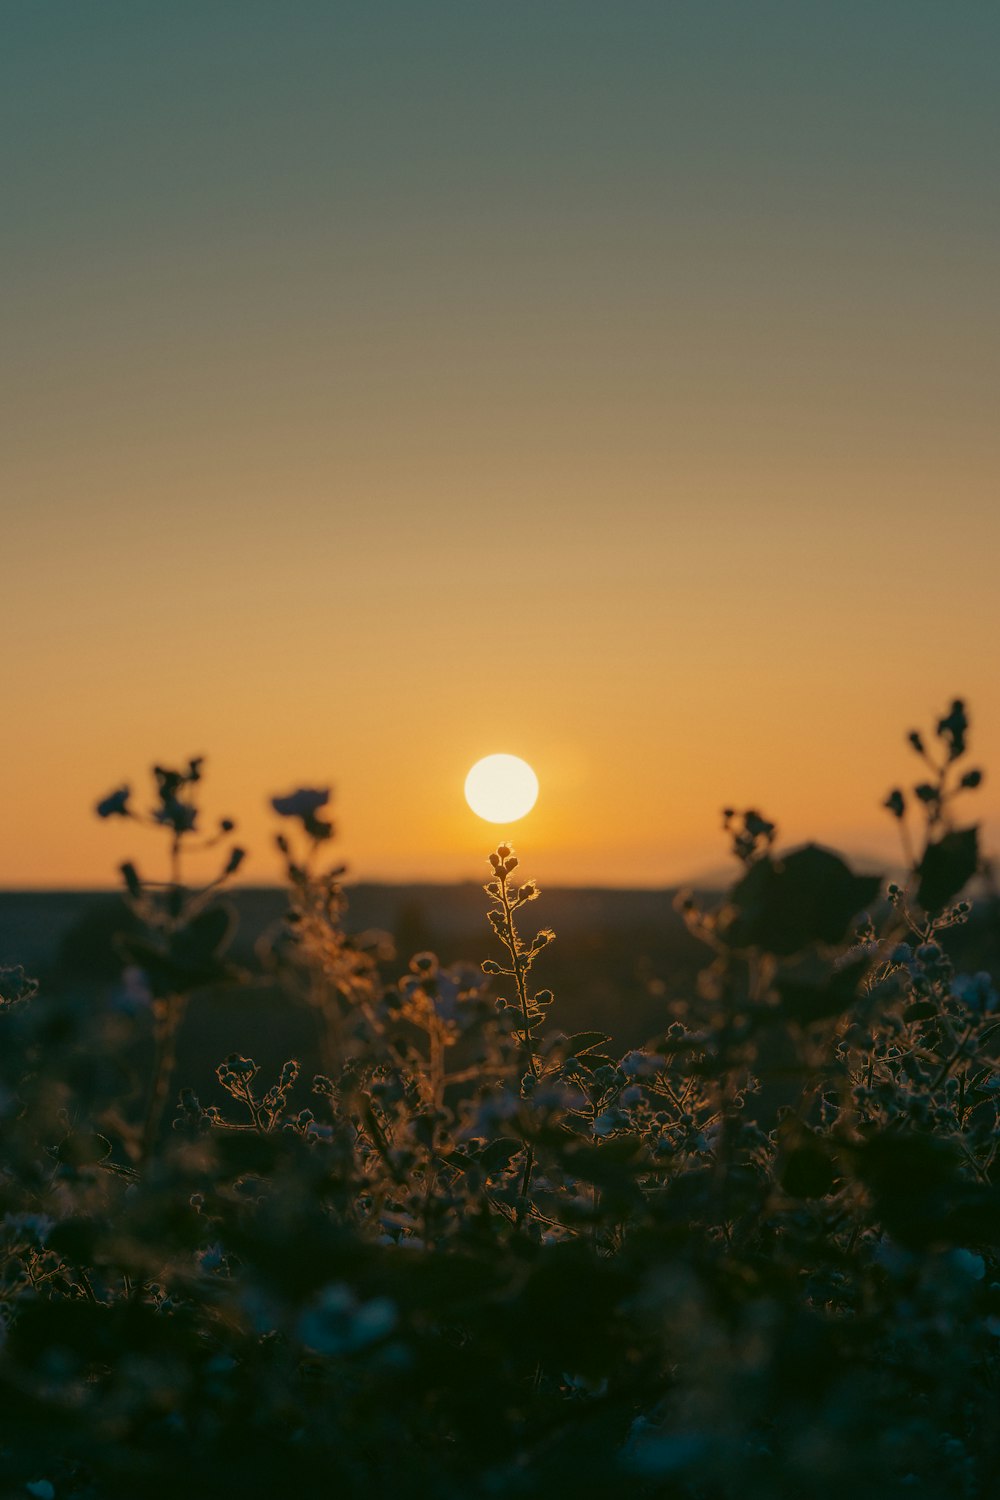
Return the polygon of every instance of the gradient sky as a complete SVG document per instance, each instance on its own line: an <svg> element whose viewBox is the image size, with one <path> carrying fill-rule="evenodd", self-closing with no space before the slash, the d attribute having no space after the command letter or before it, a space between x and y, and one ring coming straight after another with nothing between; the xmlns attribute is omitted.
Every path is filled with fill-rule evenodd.
<svg viewBox="0 0 1000 1500"><path fill-rule="evenodd" d="M461 802L465 771L481 754L511 750L536 766L543 789L536 811L512 832L543 881L663 884L721 863L720 806L760 805L791 841L809 837L884 856L897 847L879 800L912 769L902 735L966 694L977 756L1000 775L1000 482L1000 7L984 3L712 3L271 1L9 0L0 17L0 423L4 808L0 885L103 885L127 853L152 866L147 834L92 818L94 798L125 779L142 788L150 762L208 755L207 809L241 819L251 881L273 877L265 794L320 780L335 783L344 855L359 878L476 876L493 835ZM978 799L1000 834L991 784Z"/></svg>

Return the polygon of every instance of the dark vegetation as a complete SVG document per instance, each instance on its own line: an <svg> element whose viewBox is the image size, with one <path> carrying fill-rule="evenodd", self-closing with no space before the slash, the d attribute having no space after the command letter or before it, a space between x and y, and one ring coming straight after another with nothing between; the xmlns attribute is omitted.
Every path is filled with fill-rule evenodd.
<svg viewBox="0 0 1000 1500"><path fill-rule="evenodd" d="M483 947L471 949L464 890L441 917L416 893L396 903L394 952L362 887L349 914L323 788L274 798L287 891L223 893L243 861L228 820L205 835L197 804L203 766L156 770L153 811L140 813L127 787L102 800L99 814L150 823L166 844L163 873L123 866L123 890L65 921L40 986L17 967L0 974L0 1484L37 1497L256 1496L318 1488L345 1495L451 1497L633 1494L700 1500L991 1495L1000 1457L997 1399L1000 1284L998 905L967 808L982 777L968 765L966 710L956 702L927 741L911 734L921 780L885 800L903 835L908 875L888 885L815 845L779 852L774 825L754 810L724 815L737 873L727 896L678 899L676 914L635 903L610 920L611 894L567 893L545 902L508 845L490 855ZM201 889L187 881L187 851L209 846L218 877Z"/></svg>
<svg viewBox="0 0 1000 1500"><path fill-rule="evenodd" d="M690 994L705 959L705 948L689 931L671 890L556 889L545 886L545 915L560 937L546 958L546 979L559 996L560 1017L566 1027L601 1026L622 1046L640 1045L654 1034L662 1016L664 996ZM15 958L39 980L44 992L86 1005L112 1003L122 975L121 933L137 930L137 920L123 895L108 892L0 892L0 957ZM311 1014L274 999L283 992L257 964L258 947L283 922L288 899L283 889L239 887L226 894L237 919L228 955L255 982L198 993L192 1004L180 1043L206 1080L214 1076L213 1049L220 1041L248 1046L247 1027L260 1046L273 1047L279 1064L290 1046L301 1049L304 1070L315 1059L319 1036ZM385 978L395 979L407 971L409 955L428 949L477 966L484 954L484 907L481 883L462 885L349 885L344 888L352 932L382 934L394 956L380 965Z"/></svg>

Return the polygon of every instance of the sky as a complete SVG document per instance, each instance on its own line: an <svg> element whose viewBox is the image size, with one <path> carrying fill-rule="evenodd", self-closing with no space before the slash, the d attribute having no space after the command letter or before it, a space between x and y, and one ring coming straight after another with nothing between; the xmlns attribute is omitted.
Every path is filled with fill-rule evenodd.
<svg viewBox="0 0 1000 1500"><path fill-rule="evenodd" d="M543 882L658 886L723 864L722 805L760 807L790 844L811 838L883 861L896 857L896 833L879 804L891 786L918 773L903 737L966 695L976 760L1000 772L998 565L1000 537L1000 7L980 3L511 0L500 3L145 0L9 0L0 14L0 690L5 712L0 886L107 886L124 856L156 868L155 834L93 817L95 799L126 781L147 806L148 766L206 755L206 814L237 817L252 883L275 877L269 795L303 784L333 784L342 853L356 878L452 880L478 876L498 833L463 804L464 773L497 750L525 757L542 783L536 810L508 831ZM1000 800L988 776L974 811L1000 836Z"/></svg>

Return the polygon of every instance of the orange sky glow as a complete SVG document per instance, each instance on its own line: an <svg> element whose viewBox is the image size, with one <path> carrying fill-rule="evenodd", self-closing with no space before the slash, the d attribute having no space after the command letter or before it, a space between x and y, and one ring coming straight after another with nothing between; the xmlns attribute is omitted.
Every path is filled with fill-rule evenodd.
<svg viewBox="0 0 1000 1500"><path fill-rule="evenodd" d="M251 884L276 878L270 794L331 782L341 851L356 879L479 878L497 833L466 807L462 784L472 762L496 750L524 757L542 784L537 807L509 832L543 883L666 885L725 865L720 807L756 806L777 822L784 842L813 838L884 861L899 853L882 797L920 771L903 740L965 695L985 787L968 806L1000 834L997 570L1000 546L997 100L982 71L1000 28L985 12L943 34L926 6L896 40L847 5L845 25L786 10L779 52L766 20L712 29L700 7L626 8L617 31L602 6L446 10L435 36L398 6L391 25L309 4L283 32L267 7L247 5L239 35L184 3L108 36L67 10L56 35L26 14L13 50L7 105L17 143L8 191L2 459L4 815L0 885L108 886L122 857L154 871L153 835L93 816L96 798L127 780L146 804L148 766L206 755L205 810L238 819Z"/></svg>

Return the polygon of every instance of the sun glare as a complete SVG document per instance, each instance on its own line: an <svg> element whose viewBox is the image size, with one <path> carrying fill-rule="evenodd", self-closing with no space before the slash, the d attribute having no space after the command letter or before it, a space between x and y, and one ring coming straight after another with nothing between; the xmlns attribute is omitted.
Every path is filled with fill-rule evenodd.
<svg viewBox="0 0 1000 1500"><path fill-rule="evenodd" d="M538 796L539 784L535 772L523 759L509 754L492 754L478 761L470 770L465 781L465 797L472 811L487 822L508 823L524 817L533 807Z"/></svg>

